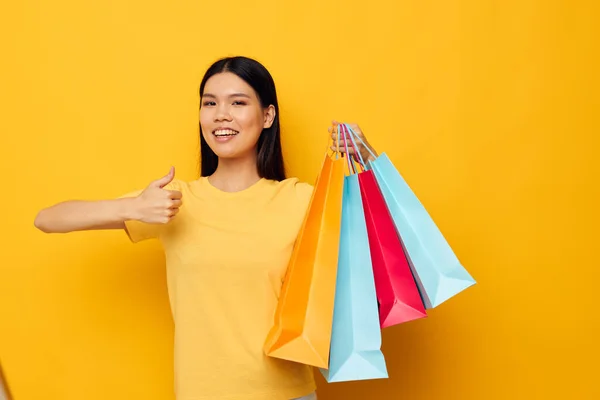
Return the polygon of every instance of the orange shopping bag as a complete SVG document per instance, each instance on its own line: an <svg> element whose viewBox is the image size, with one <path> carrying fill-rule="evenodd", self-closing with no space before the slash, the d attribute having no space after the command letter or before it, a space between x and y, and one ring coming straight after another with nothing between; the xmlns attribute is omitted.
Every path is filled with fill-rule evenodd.
<svg viewBox="0 0 600 400"><path fill-rule="evenodd" d="M346 162L336 151L333 155L327 154L316 182L306 215L294 246L275 313L273 326L267 336L264 346L265 353L270 356L324 368L328 367L333 316L341 221L342 200L344 176L347 170Z"/></svg>

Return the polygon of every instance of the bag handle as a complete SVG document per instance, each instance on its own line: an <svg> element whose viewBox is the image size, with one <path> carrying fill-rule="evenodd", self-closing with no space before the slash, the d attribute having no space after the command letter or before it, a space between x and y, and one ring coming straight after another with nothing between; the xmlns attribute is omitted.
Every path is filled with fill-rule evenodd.
<svg viewBox="0 0 600 400"><path fill-rule="evenodd" d="M344 143L346 154L348 166L350 171L355 174L360 172L356 165L357 160L349 154L348 143L348 139L352 140L351 136L348 131L346 124L340 124L341 130L344 136ZM353 141L349 146L356 151L356 147ZM361 170L365 170L363 166L359 161L358 164Z"/></svg>
<svg viewBox="0 0 600 400"><path fill-rule="evenodd" d="M354 135L358 135L352 130L348 124L344 124L344 128L346 132L345 139L346 140L349 138L351 142L351 146L354 151L354 155L353 160L356 160L362 168L363 171L366 170L366 163L365 163L361 153L358 149L358 145L357 147L355 140L354 142Z"/></svg>
<svg viewBox="0 0 600 400"><path fill-rule="evenodd" d="M367 150L371 156L375 159L377 159L377 157L374 153L370 148L362 139L348 124L344 124L353 137L357 138L361 143Z"/></svg>

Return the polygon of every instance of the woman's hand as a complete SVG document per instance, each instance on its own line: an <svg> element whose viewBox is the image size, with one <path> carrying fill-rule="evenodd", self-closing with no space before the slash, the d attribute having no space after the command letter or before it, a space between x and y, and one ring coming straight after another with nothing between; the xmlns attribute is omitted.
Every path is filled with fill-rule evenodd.
<svg viewBox="0 0 600 400"><path fill-rule="evenodd" d="M334 142L331 148L334 152L336 149L337 141L339 136L339 151L342 153L347 153L353 156L355 160L360 161L360 159L353 145L355 143L364 162L373 161L378 155L374 148L369 144L364 134L358 124L350 123L347 124L361 140L354 138L354 142L351 140L345 141L344 138L345 137L339 122L333 120L332 125L333 126L328 129ZM350 135L349 131L346 135Z"/></svg>
<svg viewBox="0 0 600 400"><path fill-rule="evenodd" d="M135 198L135 219L141 221L148 223L166 224L177 214L182 203L182 193L178 191L168 190L163 188L172 181L174 177L174 168L172 167L167 175L149 184L146 189Z"/></svg>
<svg viewBox="0 0 600 400"><path fill-rule="evenodd" d="M105 229L124 229L126 220L137 220L149 223L166 224L176 215L181 205L181 192L164 189L174 178L174 169L172 168L168 175L153 182L137 196L125 197L109 200L89 201L73 200L60 202L50 207L45 208L38 212L33 224L44 233L64 233L78 231Z"/></svg>

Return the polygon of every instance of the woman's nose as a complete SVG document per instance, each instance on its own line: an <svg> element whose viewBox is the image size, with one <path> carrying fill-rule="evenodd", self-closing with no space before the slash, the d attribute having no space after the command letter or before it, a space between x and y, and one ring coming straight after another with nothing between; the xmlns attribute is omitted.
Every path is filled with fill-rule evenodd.
<svg viewBox="0 0 600 400"><path fill-rule="evenodd" d="M226 120L230 120L231 118L229 111L229 107L225 104L217 105L217 109L215 115L215 120L218 121Z"/></svg>

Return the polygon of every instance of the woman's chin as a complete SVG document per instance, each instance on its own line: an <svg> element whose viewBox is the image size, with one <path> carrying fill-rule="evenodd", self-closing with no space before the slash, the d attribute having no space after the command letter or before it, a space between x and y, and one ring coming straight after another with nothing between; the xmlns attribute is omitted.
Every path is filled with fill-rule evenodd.
<svg viewBox="0 0 600 400"><path fill-rule="evenodd" d="M240 146L241 143L237 143L234 139L233 141L220 142L214 141L209 142L209 145L212 150L218 157L222 159L226 159L243 158L244 155L248 154L252 154L252 147L248 148L247 146Z"/></svg>
<svg viewBox="0 0 600 400"><path fill-rule="evenodd" d="M244 152L237 148L233 147L229 148L225 148L225 146L214 146L213 150L219 159L233 159L240 158L241 156Z"/></svg>

